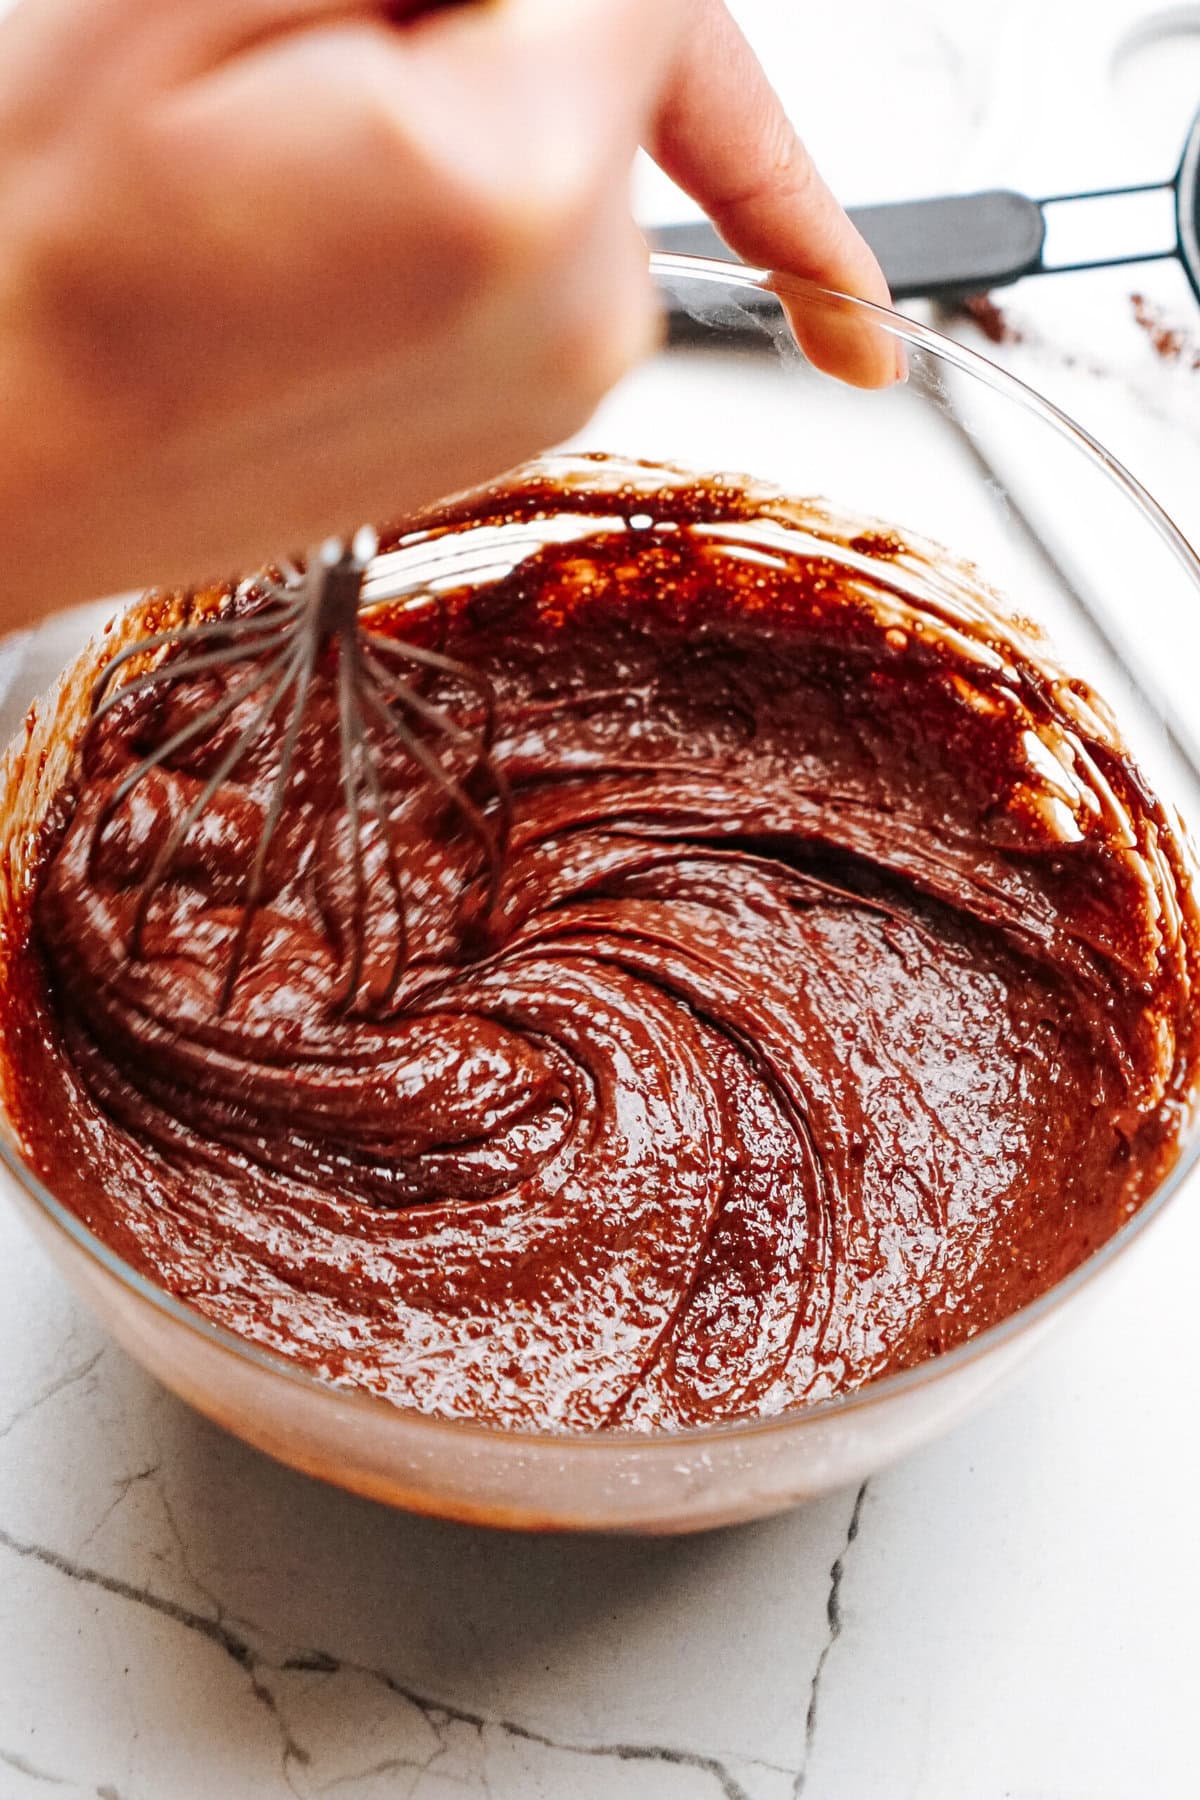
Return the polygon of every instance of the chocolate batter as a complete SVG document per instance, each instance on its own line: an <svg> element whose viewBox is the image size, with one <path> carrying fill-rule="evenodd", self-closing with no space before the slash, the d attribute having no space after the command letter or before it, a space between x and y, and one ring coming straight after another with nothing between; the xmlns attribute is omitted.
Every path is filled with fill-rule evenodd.
<svg viewBox="0 0 1200 1800"><path fill-rule="evenodd" d="M1032 631L1001 619L960 570L734 479L708 483L583 459L461 503L432 520L427 540L444 550L486 525L549 536L514 572L389 623L487 671L502 697L498 756L513 790L515 823L498 915L486 932L456 896L479 877L471 841L415 786L402 811L413 958L393 1013L336 1012L340 959L323 924L341 867L337 828L310 829L335 773L330 689L319 691L252 968L220 1014L221 974L272 768L257 752L192 841L186 868L154 903L140 961L126 956L140 872L200 777L200 757L147 781L111 824L89 869L90 824L147 729L136 697L114 710L49 835L32 928L6 974L7 1083L32 1165L114 1251L209 1318L331 1379L421 1409L527 1427L682 1426L777 1411L846 1391L967 1339L1047 1289L1107 1239L1144 1201L1176 1155L1197 1082L1192 996L1200 937L1186 849L1092 694L1058 674ZM170 694L180 717L213 691L197 681ZM395 927L379 900L379 956Z"/></svg>

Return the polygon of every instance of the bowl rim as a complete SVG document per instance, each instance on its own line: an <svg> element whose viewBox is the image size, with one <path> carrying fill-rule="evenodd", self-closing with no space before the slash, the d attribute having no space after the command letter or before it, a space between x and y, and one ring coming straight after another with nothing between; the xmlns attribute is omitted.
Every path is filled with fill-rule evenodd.
<svg viewBox="0 0 1200 1800"><path fill-rule="evenodd" d="M1147 1201L1109 1239L1048 1290L971 1338L912 1366L824 1400L802 1403L775 1414L645 1431L609 1425L585 1432L507 1426L478 1419L430 1414L358 1388L344 1387L217 1324L146 1277L117 1255L47 1188L26 1163L5 1130L0 1130L0 1164L70 1243L143 1302L209 1345L305 1392L313 1401L350 1409L386 1428L506 1445L518 1453L549 1449L556 1455L634 1451L643 1456L791 1432L817 1422L862 1412L940 1381L1032 1331L1116 1262L1160 1214L1200 1162L1200 1119L1192 1119L1190 1140ZM718 283L858 312L902 342L916 345L1016 403L1077 447L1129 500L1200 591L1200 555L1152 494L1087 430L1033 387L971 348L893 309L829 290L813 282L721 260L657 252L649 256L651 274L659 279ZM1173 724L1171 707L1156 702L1156 712L1170 730Z"/></svg>

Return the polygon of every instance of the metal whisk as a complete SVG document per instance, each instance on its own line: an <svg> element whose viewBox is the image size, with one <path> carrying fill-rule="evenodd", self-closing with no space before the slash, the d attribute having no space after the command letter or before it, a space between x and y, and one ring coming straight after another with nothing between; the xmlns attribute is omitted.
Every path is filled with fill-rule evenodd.
<svg viewBox="0 0 1200 1800"><path fill-rule="evenodd" d="M81 750L85 760L92 735L109 714L138 695L218 673L220 693L161 738L118 781L94 822L91 859L114 816L150 772L214 742L244 702L255 705L218 756L200 791L175 822L144 873L128 949L131 956L142 957L145 927L155 896L171 878L188 836L220 791L275 727L278 745L265 813L244 889L219 1003L224 1011L247 964L254 919L263 902L268 856L282 820L316 673L326 667L336 684L337 792L344 810L351 899L349 926L337 935L346 973L337 1006L349 1010L358 997L366 953L368 886L365 846L366 821L373 818L398 931L386 981L372 995L371 1010L381 1012L393 1003L409 957L403 874L393 815L399 797L386 772L398 762L379 748L401 749L409 771L429 784L483 852L485 886L473 919L487 919L498 897L510 820L509 790L492 754L496 731L496 698L487 678L442 652L373 630L361 609L363 585L378 547L374 531L364 527L349 545L333 538L311 553L303 570L288 565L245 581L213 617L146 636L116 655L97 680ZM417 683L428 674L449 677L477 700L478 722L466 724L429 699ZM150 654L149 669L118 682L121 668ZM457 772L443 760L448 751L456 755Z"/></svg>

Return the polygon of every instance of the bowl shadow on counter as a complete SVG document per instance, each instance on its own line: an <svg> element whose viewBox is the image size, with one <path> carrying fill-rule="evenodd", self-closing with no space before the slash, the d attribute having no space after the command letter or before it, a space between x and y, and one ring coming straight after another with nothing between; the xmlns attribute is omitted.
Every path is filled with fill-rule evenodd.
<svg viewBox="0 0 1200 1800"><path fill-rule="evenodd" d="M604 1800L616 1793L661 1800L693 1793L790 1800L810 1755L809 1709L819 1686L826 1748L846 1728L837 1696L879 1678L880 1566L898 1569L912 1594L936 1577L964 1503L998 1478L1007 1509L1033 1503L1053 1461L1056 1406L1030 1409L1023 1382L981 1435L956 1433L907 1460L905 1474L873 1478L865 1503L848 1490L768 1521L679 1538L537 1537L448 1524L391 1511L291 1471L207 1423L130 1360L36 1262L14 1296L15 1324L33 1340L35 1374L66 1359L89 1370L87 1382L51 1382L45 1404L19 1394L3 1522L10 1651L27 1670L57 1668L52 1679L17 1684L7 1713L56 1742L68 1700L84 1773L100 1768L122 1800L224 1800L228 1792L380 1800L477 1792L501 1800ZM1002 1602L973 1576L976 1555L995 1556L967 1538L943 1600L938 1631L982 1633ZM906 1678L889 1658L883 1693Z"/></svg>
<svg viewBox="0 0 1200 1800"><path fill-rule="evenodd" d="M785 1765L800 1767L812 1672L828 1639L831 1568L844 1551L856 1494L850 1490L765 1522L676 1538L520 1534L463 1526L394 1511L291 1471L199 1417L131 1366L128 1371L155 1412L161 1510L170 1527L159 1591L177 1594L229 1635L223 1645L265 1691L315 1775L325 1721L359 1707L391 1709L385 1735L397 1760L415 1753L433 1718L439 1730L459 1727L459 1775L475 1780L500 1744L534 1757L597 1746L707 1746L701 1756L754 1755L766 1716ZM222 1711L213 1709L212 1730L224 1731Z"/></svg>

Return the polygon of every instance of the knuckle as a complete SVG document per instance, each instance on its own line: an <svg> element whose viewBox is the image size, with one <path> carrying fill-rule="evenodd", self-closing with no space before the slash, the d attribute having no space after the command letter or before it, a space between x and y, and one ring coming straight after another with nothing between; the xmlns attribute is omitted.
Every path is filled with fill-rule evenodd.
<svg viewBox="0 0 1200 1800"><path fill-rule="evenodd" d="M560 436L578 427L653 341L656 315L644 282L615 297L606 294L604 303L562 321L547 343L548 385L570 421Z"/></svg>
<svg viewBox="0 0 1200 1800"><path fill-rule="evenodd" d="M602 145L581 129L562 102L543 106L533 103L521 114L507 108L499 119L492 108L468 129L450 128L429 94L414 96L411 70L402 90L412 104L402 103L394 89L376 79L370 87L362 152L369 161L391 169L393 178L427 210L442 247L452 244L466 281L502 283L521 281L547 267L582 232L611 179Z"/></svg>
<svg viewBox="0 0 1200 1800"><path fill-rule="evenodd" d="M456 254L465 279L492 285L516 280L540 257L531 224L517 199L480 182L460 179L448 196Z"/></svg>
<svg viewBox="0 0 1200 1800"><path fill-rule="evenodd" d="M564 182L523 180L497 183L478 181L464 183L459 196L458 230L465 239L468 259L475 270L499 279L528 279L548 270L574 239L586 205Z"/></svg>

